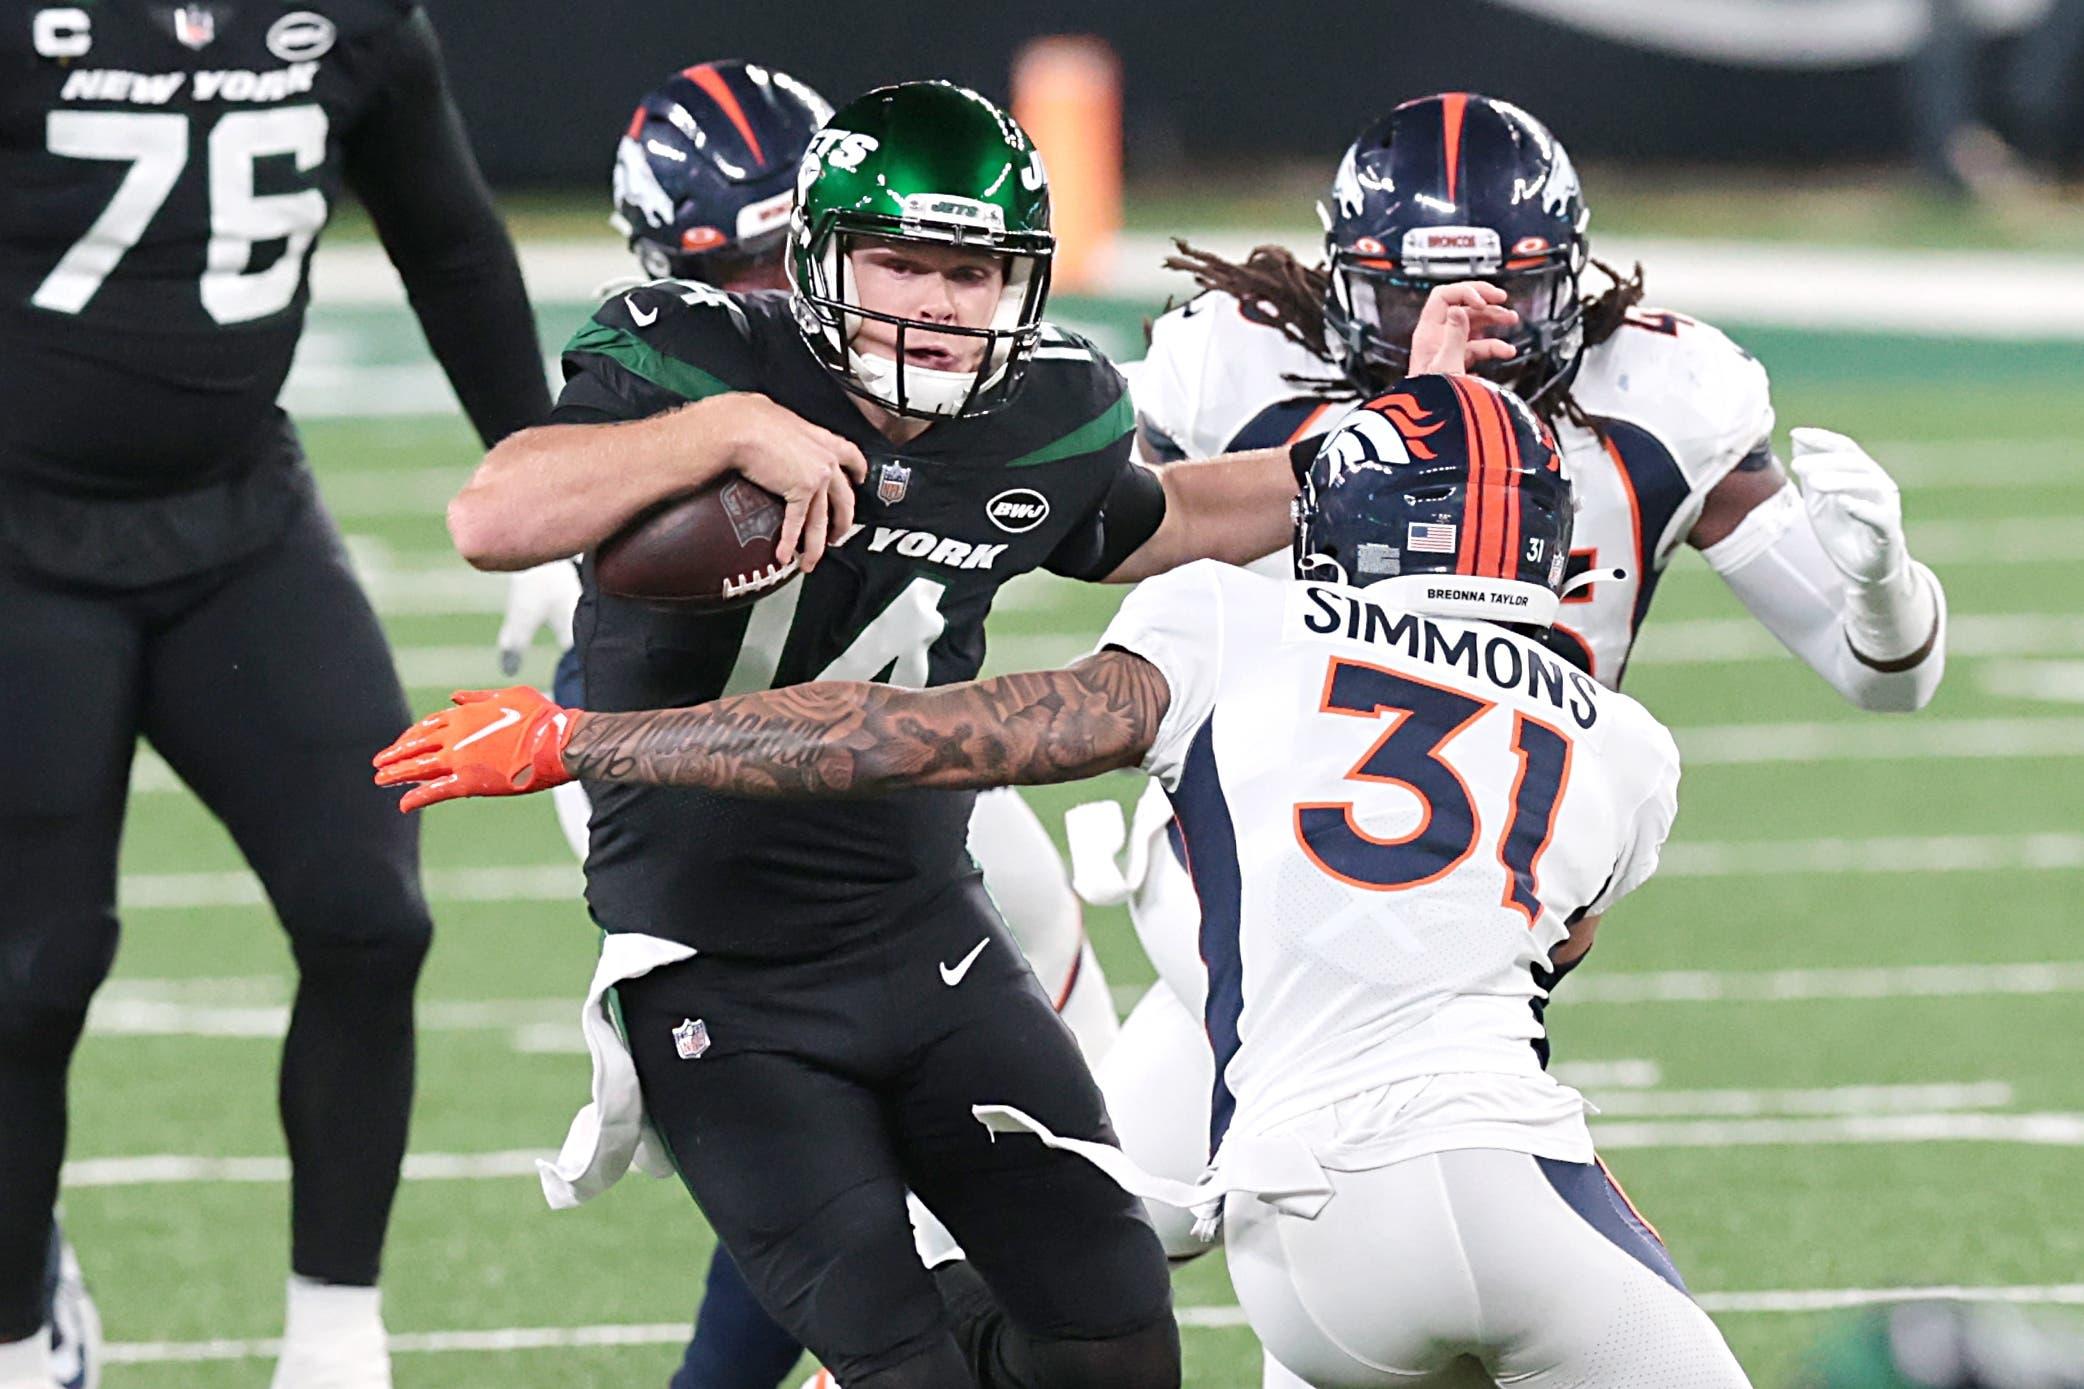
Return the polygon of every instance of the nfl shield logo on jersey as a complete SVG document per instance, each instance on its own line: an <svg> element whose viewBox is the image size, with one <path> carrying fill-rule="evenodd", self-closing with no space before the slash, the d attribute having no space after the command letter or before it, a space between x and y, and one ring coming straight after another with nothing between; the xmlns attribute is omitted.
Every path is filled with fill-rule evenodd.
<svg viewBox="0 0 2084 1389"><path fill-rule="evenodd" d="M174 34L179 42L193 50L200 50L215 40L215 14L210 8L203 6L181 6L173 10L172 19Z"/></svg>
<svg viewBox="0 0 2084 1389"><path fill-rule="evenodd" d="M884 462L879 469L876 494L878 501L887 506L894 506L903 500L907 494L911 470L907 466L893 460Z"/></svg>
<svg viewBox="0 0 2084 1389"><path fill-rule="evenodd" d="M684 1019L682 1023L672 1029L677 1054L681 1060L694 1060L702 1056L710 1048L710 1037L705 1021L697 1019L693 1020Z"/></svg>

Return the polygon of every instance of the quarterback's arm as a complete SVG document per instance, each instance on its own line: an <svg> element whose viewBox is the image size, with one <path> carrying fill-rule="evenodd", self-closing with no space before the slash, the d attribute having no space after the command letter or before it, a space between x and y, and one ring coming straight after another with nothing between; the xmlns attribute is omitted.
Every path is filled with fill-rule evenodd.
<svg viewBox="0 0 2084 1389"><path fill-rule="evenodd" d="M1290 503L1298 488L1287 448L1251 451L1169 464L1158 473L1164 496L1163 518L1147 539L1103 577L1106 583L1132 583L1204 557L1242 566L1287 545L1292 533Z"/></svg>
<svg viewBox="0 0 2084 1389"><path fill-rule="evenodd" d="M880 795L904 787L971 789L1069 781L1136 764L1153 744L1170 699L1165 679L1152 663L1125 651L1107 649L1062 670L1012 675L928 690L912 690L867 682L821 682L732 697L691 708L624 713L594 713L560 708L526 687L458 695L458 706L423 719L376 758L378 784L419 783L402 802L403 810L457 796L504 795L540 790L572 778L713 790L738 797L785 798Z"/></svg>
<svg viewBox="0 0 2084 1389"><path fill-rule="evenodd" d="M1936 575L1908 555L1895 484L1852 440L1822 430L1795 430L1798 493L1763 449L1717 482L1689 539L1745 605L1780 641L1855 705L1871 711L1914 711L1930 701L1944 673L1945 596Z"/></svg>
<svg viewBox="0 0 2084 1389"><path fill-rule="evenodd" d="M439 48L425 13L417 8L386 37L384 78L367 111L343 137L346 179L364 204L402 280L426 338L482 440L487 445L548 417L550 400L535 324L512 242L492 201L444 79Z"/></svg>
<svg viewBox="0 0 2084 1389"><path fill-rule="evenodd" d="M853 484L866 477L866 464L857 446L760 395L735 391L698 400L647 418L607 423L555 423L511 435L493 448L447 510L450 534L463 558L481 569L517 570L589 550L655 502L702 486L733 470L780 497L787 506L776 554L785 562L800 549L805 569L813 568L831 537L843 536L853 519Z"/></svg>

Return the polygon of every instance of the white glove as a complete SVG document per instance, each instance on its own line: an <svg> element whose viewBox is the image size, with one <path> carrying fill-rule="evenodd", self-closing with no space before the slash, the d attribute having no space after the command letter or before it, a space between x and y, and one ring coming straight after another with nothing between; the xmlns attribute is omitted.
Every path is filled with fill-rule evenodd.
<svg viewBox="0 0 2084 1389"><path fill-rule="evenodd" d="M1900 577L1909 561L1898 488L1887 472L1852 439L1825 429L1803 427L1791 430L1793 447L1792 472L1798 481L1813 530L1832 563L1853 582L1870 588Z"/></svg>
<svg viewBox="0 0 2084 1389"><path fill-rule="evenodd" d="M569 560L558 560L514 573L510 579L504 616L496 638L501 671L508 678L518 673L525 653L538 629L549 628L561 651L571 646L574 611L581 592L577 566Z"/></svg>

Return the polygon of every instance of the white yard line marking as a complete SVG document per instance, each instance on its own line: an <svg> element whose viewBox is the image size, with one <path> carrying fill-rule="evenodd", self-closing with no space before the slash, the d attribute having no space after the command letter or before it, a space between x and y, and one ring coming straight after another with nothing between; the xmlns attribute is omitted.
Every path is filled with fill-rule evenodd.
<svg viewBox="0 0 2084 1389"><path fill-rule="evenodd" d="M1787 1147L1859 1144L1917 1144L1956 1141L2084 1147L2084 1113L1972 1114L1968 1113L1858 1115L1821 1118L1761 1118L1595 1123L1589 1125L1596 1145L1603 1150L1754 1146Z"/></svg>
<svg viewBox="0 0 2084 1389"><path fill-rule="evenodd" d="M1550 1072L1558 1081L1580 1088L1605 1091L1643 1089L1658 1086L1662 1079L1661 1065L1656 1061L1642 1058L1621 1058L1605 1060L1560 1060L1551 1065Z"/></svg>
<svg viewBox="0 0 2084 1389"><path fill-rule="evenodd" d="M1786 1290L1777 1291L1701 1293L1696 1299L1705 1311L1725 1313L1827 1311L1911 1301L1960 1301L2017 1304L2084 1304L2084 1284L2051 1285L1977 1286L1933 1286L1890 1288Z"/></svg>
<svg viewBox="0 0 2084 1389"><path fill-rule="evenodd" d="M2084 755L2084 719L2064 717L1882 720L1851 715L1835 721L1709 725L1674 729L1688 766L1747 765L1821 761L2033 758ZM489 647L416 647L398 652L408 685L440 687L498 683ZM1024 637L993 642L993 669L1034 669L1062 663L1090 648L1086 639ZM170 794L186 789L165 762L148 748L137 749L130 786L134 794ZM2072 662L2057 679L2071 686L2067 694L2040 693L2030 697L2084 701L2084 663ZM538 680L549 681L548 649L531 658Z"/></svg>
<svg viewBox="0 0 2084 1389"><path fill-rule="evenodd" d="M1641 646L1631 657L1631 666L1746 663L1764 656L1786 657L1785 649L1758 621L1748 617L1653 621L1645 628ZM2059 613L1971 614L1950 618L1947 639L1949 658L2056 656L2084 654L2084 616Z"/></svg>
<svg viewBox="0 0 2084 1389"><path fill-rule="evenodd" d="M1594 1093L1589 1096L1604 1118L1754 1117L1763 1116L1913 1114L2003 1108L2013 1103L2013 1087L2000 1081L1953 1084L1862 1085L1807 1089L1747 1090L1743 1089L1645 1090Z"/></svg>
<svg viewBox="0 0 2084 1389"><path fill-rule="evenodd" d="M2084 661L2048 661L2004 660L1984 663L1974 669L1975 683L1986 693L1999 697L2084 705Z"/></svg>
<svg viewBox="0 0 2084 1389"><path fill-rule="evenodd" d="M2065 871L2084 867L2084 834L2049 834L2005 836L1891 836L1867 838L1826 838L1780 841L1737 841L1676 843L1665 846L1659 870L1664 877L1778 876L1802 874L1898 874L1971 871Z"/></svg>
<svg viewBox="0 0 2084 1389"><path fill-rule="evenodd" d="M2030 758L2084 755L2084 718L2026 718L1882 720L1855 716L1842 721L1708 725L1673 729L1687 767L1854 760L1892 760Z"/></svg>
<svg viewBox="0 0 2084 1389"><path fill-rule="evenodd" d="M452 902L577 901L582 887L582 876L576 863L504 867L433 869L424 873L423 882L429 898ZM236 871L121 875L117 899L123 909L183 909L261 904L266 900L258 881L246 870Z"/></svg>
<svg viewBox="0 0 2084 1389"><path fill-rule="evenodd" d="M103 988L90 1009L87 1028L93 1035L134 1037L155 1036L266 1039L280 1039L287 1030L289 1011L287 1004L236 1005L131 997ZM577 986L570 1000L552 998L455 1002L422 1002L416 1012L420 1032L512 1032L517 1051L586 1051L577 1023L579 995ZM563 1038L563 1045L546 1045L551 1038Z"/></svg>
<svg viewBox="0 0 2084 1389"><path fill-rule="evenodd" d="M2031 1305L2084 1305L2084 1284L1961 1286L1701 1292L1695 1298L1710 1313L1797 1313L1839 1310L1906 1301L1950 1300ZM691 1333L688 1321L670 1323L511 1328L392 1334L388 1345L394 1354L439 1353L493 1353L626 1346L681 1345ZM115 1364L232 1361L275 1358L282 1346L276 1339L189 1341L112 1342L104 1349L105 1362ZM1183 1329L1225 1329L1248 1325L1241 1306L1219 1305L1178 1306L1175 1313Z"/></svg>
<svg viewBox="0 0 2084 1389"><path fill-rule="evenodd" d="M2084 867L2084 835L2047 833L2010 836L1942 836L1674 843L1664 849L1661 871L1665 877L1715 877L1983 871L2063 871ZM582 878L576 865L430 869L423 878L429 899L447 902L578 901ZM258 882L248 871L126 874L119 879L118 901L122 910L187 909L256 905L266 900Z"/></svg>
<svg viewBox="0 0 2084 1389"><path fill-rule="evenodd" d="M291 1173L286 1156L226 1157L170 1154L74 1159L64 1165L61 1184L68 1189L192 1183L285 1183ZM470 1154L407 1154L401 1172L406 1180L472 1180L536 1175L535 1160L556 1156L550 1150L512 1150Z"/></svg>
<svg viewBox="0 0 2084 1389"><path fill-rule="evenodd" d="M1882 1143L1915 1144L1956 1141L2084 1147L2084 1113L2052 1112L2014 1114L1883 1112L1807 1117L1746 1117L1592 1122L1593 1139L1601 1149L1670 1149L1742 1146L1781 1147ZM68 1189L209 1183L264 1184L288 1182L289 1159L278 1155L229 1157L179 1153L73 1159L64 1165L62 1183ZM401 1171L407 1181L499 1179L534 1175L536 1159L553 1156L548 1149L471 1153L408 1153ZM1871 1092L1913 1087L1863 1087Z"/></svg>
<svg viewBox="0 0 2084 1389"><path fill-rule="evenodd" d="M1865 443L1869 453L1881 461L1903 490L2007 489L2015 487L2076 486L2079 476L2080 448L2074 439L2047 437L2005 440L1897 440L1881 439Z"/></svg>
<svg viewBox="0 0 2084 1389"><path fill-rule="evenodd" d="M1596 970L1580 971L1561 987L1569 1005L1655 1002L1823 1000L2045 995L2084 992L2084 961L2004 964L1921 965L1886 968L1815 968L1766 971L1602 973Z"/></svg>

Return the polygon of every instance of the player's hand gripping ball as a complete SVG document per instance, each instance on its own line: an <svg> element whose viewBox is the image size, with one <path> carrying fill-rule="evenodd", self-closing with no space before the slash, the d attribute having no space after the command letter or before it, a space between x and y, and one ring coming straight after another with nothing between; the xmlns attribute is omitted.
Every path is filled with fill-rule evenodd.
<svg viewBox="0 0 2084 1389"><path fill-rule="evenodd" d="M601 588L612 595L720 612L745 605L789 583L800 571L796 556L783 563L776 554L786 508L780 498L742 477L729 474L715 483L652 507L598 547L594 571Z"/></svg>
<svg viewBox="0 0 2084 1389"><path fill-rule="evenodd" d="M400 804L401 813L453 798L515 795L545 790L572 780L561 755L581 715L580 711L563 708L525 685L494 691L457 691L452 697L455 707L422 718L373 759L379 786L411 785Z"/></svg>

